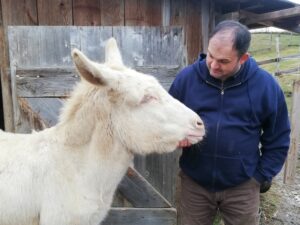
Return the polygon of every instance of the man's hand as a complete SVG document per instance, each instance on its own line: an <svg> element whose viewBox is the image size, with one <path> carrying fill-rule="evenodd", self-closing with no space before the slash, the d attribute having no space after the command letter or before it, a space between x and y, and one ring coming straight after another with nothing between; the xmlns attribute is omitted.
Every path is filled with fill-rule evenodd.
<svg viewBox="0 0 300 225"><path fill-rule="evenodd" d="M260 193L264 193L268 191L270 188L272 184L272 181L264 181L260 186Z"/></svg>
<svg viewBox="0 0 300 225"><path fill-rule="evenodd" d="M177 147L180 148L190 147L192 145L187 139L183 139L183 140L179 142Z"/></svg>

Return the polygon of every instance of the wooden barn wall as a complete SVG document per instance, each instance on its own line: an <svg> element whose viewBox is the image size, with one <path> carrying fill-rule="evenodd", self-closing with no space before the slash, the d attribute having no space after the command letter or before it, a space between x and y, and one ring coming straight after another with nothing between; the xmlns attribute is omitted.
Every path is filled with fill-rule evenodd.
<svg viewBox="0 0 300 225"><path fill-rule="evenodd" d="M9 78L6 71L9 71L9 63L7 53L7 40L6 29L8 25L58 25L103 26L183 26L185 33L185 42L187 49L188 63L192 63L197 58L199 53L204 48L202 43L204 39L204 47L206 47L205 42L206 33L203 33L206 20L201 10L210 4L211 0L84 0L21 0L0 0L0 32L1 76L3 97L5 124L5 129L9 131L13 131L12 107L10 84Z"/></svg>
<svg viewBox="0 0 300 225"><path fill-rule="evenodd" d="M91 26L95 25L100 26L141 26L180 25L185 28L186 38L186 42L188 49L189 61L191 62L197 57L199 52L202 48L201 43L201 1L193 0L108 0L42 0L1 0L2 6L3 22L5 26L10 25L83 25ZM167 13L169 24L164 24L162 19Z"/></svg>

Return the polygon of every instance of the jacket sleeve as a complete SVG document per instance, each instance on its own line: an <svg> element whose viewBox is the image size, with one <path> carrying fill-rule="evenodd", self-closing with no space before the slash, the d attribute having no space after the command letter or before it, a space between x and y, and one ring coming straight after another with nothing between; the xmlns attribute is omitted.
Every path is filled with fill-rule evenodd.
<svg viewBox="0 0 300 225"><path fill-rule="evenodd" d="M288 116L288 112L283 92L278 85L276 89L275 95L270 95L269 105L273 105L273 110L266 117L262 125L262 133L260 142L261 144L261 156L255 173L254 178L261 183L264 181L271 181L274 176L280 172L285 161L288 152L290 141L290 125Z"/></svg>

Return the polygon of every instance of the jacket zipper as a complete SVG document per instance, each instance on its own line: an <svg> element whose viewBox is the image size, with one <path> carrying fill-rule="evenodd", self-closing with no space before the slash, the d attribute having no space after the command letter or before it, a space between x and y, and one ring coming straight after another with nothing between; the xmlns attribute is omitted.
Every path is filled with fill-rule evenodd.
<svg viewBox="0 0 300 225"><path fill-rule="evenodd" d="M208 81L206 81L206 83L218 89L220 89L221 93L221 95L224 95L225 90L228 89L238 86L242 84L242 82L240 82L236 84L230 85L232 86L224 87L224 82L222 81L221 87L217 85L215 85L215 84Z"/></svg>
<svg viewBox="0 0 300 225"><path fill-rule="evenodd" d="M216 89L220 89L221 99L220 106L220 112L217 124L216 131L216 140L214 152L214 159L213 164L214 168L216 168L217 160L217 147L219 132L221 121L221 115L223 110L223 106L224 94L225 90L231 88L238 86L242 83L240 82L238 83L224 88L224 81L222 81L221 86L221 87L212 83L208 81L206 81L206 83L212 86L218 88ZM215 188L216 176L216 169L213 170L212 186L213 190Z"/></svg>

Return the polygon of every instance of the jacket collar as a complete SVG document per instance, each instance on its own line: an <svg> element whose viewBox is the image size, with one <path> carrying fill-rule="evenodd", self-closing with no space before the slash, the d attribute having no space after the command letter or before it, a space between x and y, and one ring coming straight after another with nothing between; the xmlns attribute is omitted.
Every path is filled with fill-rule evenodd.
<svg viewBox="0 0 300 225"><path fill-rule="evenodd" d="M211 76L207 67L206 62L206 54L201 53L199 56L198 60L193 65L198 74L205 82L213 84L215 86L224 88L241 84L252 77L252 75L258 68L258 67L254 59L251 57L243 64L238 72L234 75L230 77L223 82L222 81Z"/></svg>

